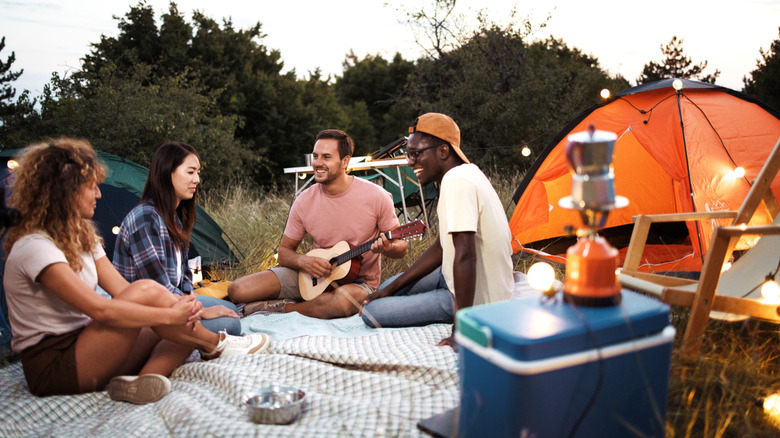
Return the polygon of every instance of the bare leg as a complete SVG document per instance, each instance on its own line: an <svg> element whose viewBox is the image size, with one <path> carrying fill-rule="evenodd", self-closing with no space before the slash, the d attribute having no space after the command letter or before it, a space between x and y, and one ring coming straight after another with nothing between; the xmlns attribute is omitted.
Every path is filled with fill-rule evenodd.
<svg viewBox="0 0 780 438"><path fill-rule="evenodd" d="M368 293L361 287L353 284L349 284L337 288L335 292L329 293L324 293L312 300L299 303L286 304L285 312L298 312L304 315L324 319L330 319L350 316L356 314L360 310L362 302Z"/></svg>
<svg viewBox="0 0 780 438"><path fill-rule="evenodd" d="M161 340L152 351L150 357L143 367L138 373L139 375L153 373L168 376L186 360L193 353L193 347L179 344L166 340Z"/></svg>
<svg viewBox="0 0 780 438"><path fill-rule="evenodd" d="M278 298L281 290L281 285L277 275L270 271L264 271L242 277L232 282L228 289L228 295L233 302L244 303L261 300L268 300Z"/></svg>
<svg viewBox="0 0 780 438"><path fill-rule="evenodd" d="M167 376L186 359L196 346L210 352L217 344L220 336L203 328L198 321L195 325L195 330L184 325L178 326L163 326L152 328L120 328L93 320L85 329L79 337L76 347L76 358L80 391L92 391L102 389L112 377L122 374L134 374L140 371L147 373L153 372ZM158 284L150 281L134 283L117 296L115 300L127 300L154 307L171 307L178 299L166 289ZM179 345L164 341L160 339L168 339Z"/></svg>

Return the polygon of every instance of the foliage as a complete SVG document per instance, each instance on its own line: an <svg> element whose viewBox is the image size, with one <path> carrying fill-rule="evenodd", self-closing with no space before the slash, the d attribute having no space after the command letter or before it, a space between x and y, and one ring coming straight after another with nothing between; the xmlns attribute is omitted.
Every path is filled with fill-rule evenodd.
<svg viewBox="0 0 780 438"><path fill-rule="evenodd" d="M208 109L226 120L235 120L234 142L246 148L256 159L248 161L230 161L230 169L241 166L259 184L274 183L281 176L283 167L300 164L304 153L309 152L315 135L320 129L349 126L348 111L339 105L326 81L316 72L307 80L297 80L294 71L284 73L280 53L263 46L260 22L248 29L236 30L229 18L220 24L199 12L194 12L191 24L179 12L175 3L171 3L168 12L162 15L158 28L151 6L139 2L122 18L117 17L120 34L115 37L102 37L85 58L82 70L72 80L85 80L85 88L101 86L95 81L106 67L110 68L113 75L145 87L154 87L170 81L186 83L188 87L214 102ZM228 161L232 156L223 155L206 159ZM211 149L221 151L224 143L214 143ZM147 66L142 77L139 66ZM202 113L200 120L212 113Z"/></svg>
<svg viewBox="0 0 780 438"><path fill-rule="evenodd" d="M457 48L443 54L438 58L419 61L402 104L419 112L434 111L447 113L457 121L461 129L464 148L470 159L484 166L516 167L518 163L529 165L536 156L521 157L521 147L528 144L537 154L563 124L576 114L597 102L599 91L604 88L623 89L629 85L623 78L611 78L599 68L598 61L554 38L531 42L527 41L532 26L527 21L518 29L514 26L484 25Z"/></svg>
<svg viewBox="0 0 780 438"><path fill-rule="evenodd" d="M707 66L707 61L697 64L693 64L691 58L684 55L682 46L683 40L673 36L670 42L665 46L661 46L661 51L665 57L661 64L651 61L644 66L642 74L637 80L637 84L644 84L670 78L695 79L702 82L714 84L720 73L718 69L713 74L704 75L703 71Z"/></svg>
<svg viewBox="0 0 780 438"><path fill-rule="evenodd" d="M349 131L356 141L356 148L362 153L369 153L405 135L404 129L417 115L399 106L395 105L402 94L410 76L415 68L414 62L405 60L400 53L396 53L390 63L379 55L373 56L369 55L360 59L351 51L344 60L344 70L342 76L337 78L333 88L340 103L349 107L353 112L351 117L353 121L366 120L365 132L359 129ZM364 149L362 145L369 146Z"/></svg>
<svg viewBox="0 0 780 438"><path fill-rule="evenodd" d="M760 48L761 59L757 61L756 69L751 72L749 78L744 76L743 81L745 86L743 91L747 94L780 111L780 37L772 42L769 50L765 52ZM780 27L777 32L780 34Z"/></svg>
<svg viewBox="0 0 780 438"><path fill-rule="evenodd" d="M150 67L144 64L135 65L132 76L122 78L111 64L104 64L100 71L89 79L62 78L55 74L50 85L45 86L42 102L40 134L47 136L65 135L89 139L96 148L148 166L155 150L164 142L174 140L186 142L196 147L201 155L204 188L227 183L232 179L246 176L244 163L249 163L256 167L260 164L234 137L237 121L237 116L221 116L216 109L216 97L204 93L203 88L193 84L182 75L162 78L153 83L144 84Z"/></svg>
<svg viewBox="0 0 780 438"><path fill-rule="evenodd" d="M6 101L10 101L15 96L16 90L9 84L16 80L24 72L21 70L16 72L10 71L12 65L15 61L15 52L11 52L4 63L0 58L0 111L2 111L7 105ZM5 37L0 38L0 53L5 47Z"/></svg>
<svg viewBox="0 0 780 438"><path fill-rule="evenodd" d="M35 100L30 100L29 92L25 89L14 103L13 99L16 95L16 89L10 84L22 75L24 69L14 72L11 68L16 59L15 52L11 52L4 63L0 58L0 148L11 148L20 141L19 134L23 132L38 120L37 114L34 110ZM0 53L5 47L5 37L1 37L0 42Z"/></svg>

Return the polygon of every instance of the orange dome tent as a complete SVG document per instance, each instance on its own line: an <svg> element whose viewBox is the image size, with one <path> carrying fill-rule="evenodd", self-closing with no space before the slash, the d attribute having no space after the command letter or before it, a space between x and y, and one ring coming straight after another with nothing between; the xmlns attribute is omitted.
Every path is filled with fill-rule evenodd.
<svg viewBox="0 0 780 438"><path fill-rule="evenodd" d="M615 132L618 136L614 154L615 183L616 193L629 199L629 207L612 211L601 233L616 247L627 246L633 215L685 212L737 210L780 134L780 112L731 89L690 80L682 80L683 88L678 92L672 87L673 79L668 79L623 90L604 103L587 109L568 124L541 153L525 176L513 197L516 204L510 225L513 236L513 250L534 253L553 260L563 261L566 249L575 239L563 237L565 225L581 226L579 212L559 208L558 199L570 195L571 179L564 153L568 134L586 130L590 124L599 130ZM713 221L694 221L675 236L674 230L658 230L659 242L654 251L646 251L642 269L652 271L699 271L712 231ZM771 186L775 196L780 198L780 175ZM763 210L754 223L769 223L769 214ZM734 170L739 167L745 169L743 178Z"/></svg>

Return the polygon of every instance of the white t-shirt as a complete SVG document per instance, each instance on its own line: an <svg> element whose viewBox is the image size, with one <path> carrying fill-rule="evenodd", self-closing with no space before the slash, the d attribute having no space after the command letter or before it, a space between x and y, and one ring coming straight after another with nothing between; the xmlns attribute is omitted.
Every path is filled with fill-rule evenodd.
<svg viewBox="0 0 780 438"><path fill-rule="evenodd" d="M514 283L511 256L511 234L502 204L490 182L475 164L463 164L449 170L442 179L437 210L440 229L440 242L443 250L442 269L445 280L451 292L455 293L453 269L455 251L451 232L475 232L476 258L476 285L473 305L477 305L510 299Z"/></svg>
<svg viewBox="0 0 780 438"><path fill-rule="evenodd" d="M13 337L12 348L17 353L40 342L45 336L65 334L85 326L91 322L91 318L63 302L36 280L40 273L47 267L55 263L68 263L65 255L46 234L38 233L24 236L15 242L7 257L3 283L5 291ZM83 269L76 274L91 289L96 290L98 281L95 260L105 256L105 252L101 245L96 245L92 253L83 254Z"/></svg>

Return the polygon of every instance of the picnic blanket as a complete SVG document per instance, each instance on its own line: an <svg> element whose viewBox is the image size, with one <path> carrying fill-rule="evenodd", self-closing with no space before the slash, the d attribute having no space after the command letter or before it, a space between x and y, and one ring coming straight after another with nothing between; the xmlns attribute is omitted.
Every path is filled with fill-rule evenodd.
<svg viewBox="0 0 780 438"><path fill-rule="evenodd" d="M415 328L391 329L368 329L358 316L327 321L291 314L257 314L241 319L244 332L265 332L273 341L267 353L201 362L196 353L170 376L174 391L159 402L141 406L111 401L105 391L73 396L36 397L30 394L19 361L0 369L0 436L172 436L365 437L429 437L415 427L417 422L457 406L459 402L457 356L453 350L435 345L450 334L451 324L437 324ZM250 421L241 400L244 395L256 389L273 385L294 386L306 392L308 404L301 418L293 424L284 426L256 425ZM513 298L539 294L529 287L524 274L516 272Z"/></svg>
<svg viewBox="0 0 780 438"><path fill-rule="evenodd" d="M458 402L457 356L452 349L435 345L451 331L451 325L438 324L425 327L376 331L370 335L353 337L308 336L273 342L267 353L219 359L206 362L192 361L178 368L171 376L173 391L159 402L140 406L109 400L106 391L73 396L36 397L30 394L19 361L0 369L0 436L263 436L274 437L301 436L322 437L393 436L404 437L427 436L415 427L418 421L456 406ZM308 404L301 418L293 424L284 426L258 425L251 422L241 401L243 395L255 389L276 384L298 387L307 393Z"/></svg>
<svg viewBox="0 0 780 438"><path fill-rule="evenodd" d="M356 337L373 335L379 332L394 329L374 329L367 326L358 314L351 317L326 320L305 316L297 312L283 313L270 313L260 312L241 319L242 333L265 333L274 341L286 340L302 336Z"/></svg>

